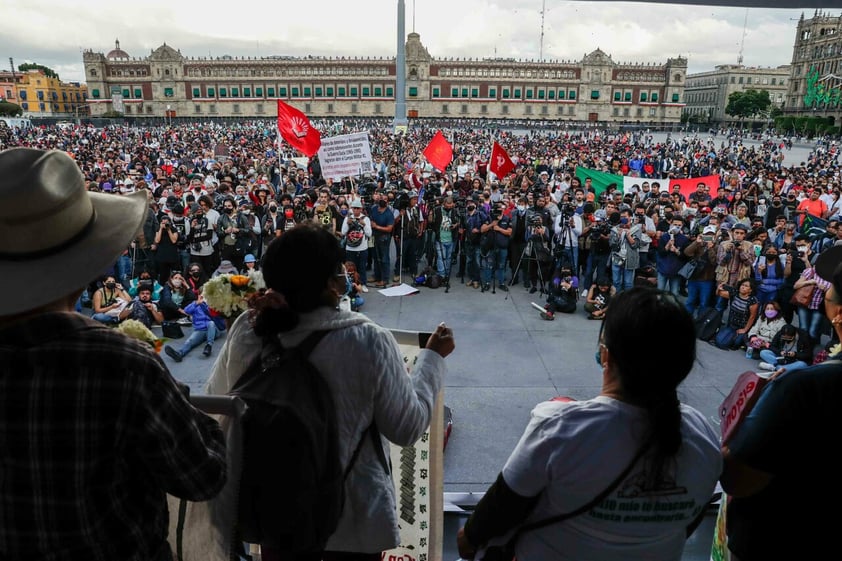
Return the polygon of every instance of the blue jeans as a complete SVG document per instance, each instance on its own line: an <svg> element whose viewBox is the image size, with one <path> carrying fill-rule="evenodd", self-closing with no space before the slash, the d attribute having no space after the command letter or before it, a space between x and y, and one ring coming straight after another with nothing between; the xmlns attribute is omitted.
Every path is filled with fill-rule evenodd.
<svg viewBox="0 0 842 561"><path fill-rule="evenodd" d="M129 254L119 256L115 264L116 280L126 288L129 286L132 276L132 262Z"/></svg>
<svg viewBox="0 0 842 561"><path fill-rule="evenodd" d="M582 284L583 290L588 290L594 282L599 281L599 279L607 273L610 254L596 254L592 249L588 256L587 266L584 280ZM596 278L593 277L595 273Z"/></svg>
<svg viewBox="0 0 842 561"><path fill-rule="evenodd" d="M359 251L351 251L346 248L345 255L346 262L347 261L353 262L360 277L360 282L363 286L367 284L367 268L368 250L366 249Z"/></svg>
<svg viewBox="0 0 842 561"><path fill-rule="evenodd" d="M756 293L756 297L758 301L760 311L763 310L765 306L768 302L777 300L778 290L770 291L764 291L758 290Z"/></svg>
<svg viewBox="0 0 842 561"><path fill-rule="evenodd" d="M94 320L100 322L104 324L115 324L119 321L117 317L113 316L103 313L95 313L90 317Z"/></svg>
<svg viewBox="0 0 842 561"><path fill-rule="evenodd" d="M623 266L612 264L613 284L617 292L618 293L632 288L634 283L634 277L635 269L627 269Z"/></svg>
<svg viewBox="0 0 842 561"><path fill-rule="evenodd" d="M437 260L437 274L443 278L450 276L451 265L454 243L452 242L436 242Z"/></svg>
<svg viewBox="0 0 842 561"><path fill-rule="evenodd" d="M671 276L667 276L659 272L657 274L657 289L671 292L675 296L679 296L680 281L680 277L676 275Z"/></svg>
<svg viewBox="0 0 842 561"><path fill-rule="evenodd" d="M501 286L505 284L505 273L507 264L508 248L494 248L484 255L480 252L481 276L481 280L482 284L490 284L493 275L496 270L497 285Z"/></svg>
<svg viewBox="0 0 842 561"><path fill-rule="evenodd" d="M787 364L778 364L777 357L771 350L764 349L759 352L761 361L765 362L772 365L784 368L787 372L807 368L809 365L802 361L797 361Z"/></svg>
<svg viewBox="0 0 842 561"><path fill-rule="evenodd" d="M797 310L799 325L800 328L808 333L814 343L820 342L822 322L824 315L821 310L813 310L798 305Z"/></svg>
<svg viewBox="0 0 842 561"><path fill-rule="evenodd" d="M209 345L212 345L218 335L218 331L216 325L213 321L209 321L205 330L199 330L195 329L177 352L183 357L187 355L192 349L200 345L204 342Z"/></svg>
<svg viewBox="0 0 842 561"><path fill-rule="evenodd" d="M726 350L733 350L745 343L745 334L738 334L734 328L725 324L718 331L715 338L715 343L718 348Z"/></svg>
<svg viewBox="0 0 842 561"><path fill-rule="evenodd" d="M478 244L468 243L464 244L466 259L466 270L468 281L480 281L480 264L482 258L483 262L485 258L481 256L480 250ZM493 251L488 253L493 254Z"/></svg>
<svg viewBox="0 0 842 561"><path fill-rule="evenodd" d="M694 314L697 310L701 310L709 307L711 298L714 291L714 280L691 280L687 282L688 297L685 302L685 308L689 313Z"/></svg>
<svg viewBox="0 0 842 561"><path fill-rule="evenodd" d="M375 271L374 275L376 280L388 283L390 280L390 252L392 240L391 235L377 235L375 238Z"/></svg>

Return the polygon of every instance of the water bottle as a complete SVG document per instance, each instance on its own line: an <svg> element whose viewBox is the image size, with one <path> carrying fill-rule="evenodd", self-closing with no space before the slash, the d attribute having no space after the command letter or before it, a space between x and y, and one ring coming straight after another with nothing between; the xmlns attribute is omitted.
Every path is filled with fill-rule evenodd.
<svg viewBox="0 0 842 561"><path fill-rule="evenodd" d="M753 359L753 349L751 346L747 346L746 353L746 358L749 359Z"/></svg>

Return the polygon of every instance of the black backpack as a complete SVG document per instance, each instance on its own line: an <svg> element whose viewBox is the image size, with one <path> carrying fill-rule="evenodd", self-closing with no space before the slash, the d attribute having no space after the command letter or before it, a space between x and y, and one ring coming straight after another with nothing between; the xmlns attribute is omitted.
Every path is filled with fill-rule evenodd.
<svg viewBox="0 0 842 561"><path fill-rule="evenodd" d="M706 308L699 311L695 320L694 320L697 338L704 341L708 341L714 338L722 323L723 313L715 308Z"/></svg>
<svg viewBox="0 0 842 561"><path fill-rule="evenodd" d="M264 339L261 354L235 384L229 394L240 397L248 406L243 418L243 463L238 508L239 539L246 542L271 545L283 552L292 554L321 552L336 528L344 506L344 481L353 466L365 438L365 433L343 473L339 455L336 411L330 390L323 377L307 358L328 331L316 331L295 348L284 348L275 336ZM376 427L372 424L368 431L382 451Z"/></svg>

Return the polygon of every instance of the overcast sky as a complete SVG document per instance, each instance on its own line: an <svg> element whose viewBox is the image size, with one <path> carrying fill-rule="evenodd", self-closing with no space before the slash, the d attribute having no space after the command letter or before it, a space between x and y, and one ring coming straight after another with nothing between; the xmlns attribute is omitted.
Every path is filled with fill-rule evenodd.
<svg viewBox="0 0 842 561"><path fill-rule="evenodd" d="M9 56L17 65L28 60L52 67L67 81L83 81L82 49L108 53L117 37L130 56L145 56L165 42L188 56L266 56L270 55L395 56L397 0L349 0L203 1L147 0L135 3L98 0L28 0L24 2L6 2L0 24L0 67L7 70ZM615 2L589 2L546 0L542 58L576 60L599 47L617 62L664 62L669 57L686 56L691 73L712 70L716 64L736 64L743 36L746 8ZM521 59L538 59L541 52L541 0L406 0L406 32L416 31L433 57L511 57ZM753 9L749 9L743 49L743 63L748 66L776 66L790 63L799 10ZM808 9L804 17L812 17L813 9Z"/></svg>

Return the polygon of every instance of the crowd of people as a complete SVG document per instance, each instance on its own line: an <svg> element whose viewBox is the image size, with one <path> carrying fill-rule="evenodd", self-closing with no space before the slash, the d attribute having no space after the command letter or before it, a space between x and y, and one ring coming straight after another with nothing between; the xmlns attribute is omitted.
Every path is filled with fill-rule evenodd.
<svg viewBox="0 0 842 561"><path fill-rule="evenodd" d="M461 123L446 131L455 153L448 170L435 170L421 155L434 131L423 125L395 134L384 120L314 121L315 126L335 134L368 129L374 162L369 174L340 178L322 177L318 158L300 158L279 150L272 122L246 122L226 127L204 124L159 127L37 128L6 136L4 145L57 149L70 153L82 170L89 190L119 196L144 190L150 205L142 231L102 279L83 294L82 303L93 307L94 317L109 324L130 316L148 323L163 319L189 321L185 308L198 295L204 281L215 274L257 267L269 242L300 223L313 222L335 235L344 248L354 309L360 308L370 287L382 288L400 282L451 286L457 282L485 292L507 291L516 285L545 298L544 320L582 308L589 318L600 320L614 295L637 285L653 285L681 296L692 315L711 307L727 313L712 343L724 349L752 348L747 355L760 360L760 351L790 352L750 334L771 310L762 309L769 301L813 352L829 328L820 311L828 282L816 276L810 263L841 239L839 144L823 139L804 162L786 162L789 140L765 136L761 143L743 143L737 131L672 137L657 143L648 131L543 129L526 131ZM616 184L599 191L576 175L578 166L640 178L627 192ZM518 165L500 178L488 166L492 141L498 141ZM719 186L702 184L687 197L669 183L671 179L718 175ZM150 298L121 290L144 277L155 281ZM806 285L815 287L810 298L798 304L792 296ZM777 364L763 360L762 368Z"/></svg>
<svg viewBox="0 0 842 561"><path fill-rule="evenodd" d="M166 495L197 502L215 498L227 483L226 437L217 421L195 409L153 349L103 325L128 318L161 323L166 313L191 315L195 333L182 348L166 351L176 361L204 341L206 355L217 334L200 288L207 276L261 266L267 288L233 324L209 380L208 393L228 394L272 363L295 355L321 377L335 407L336 432L325 439L335 449L336 471L327 473L342 493L334 525L313 550L288 550L291 527L264 529L259 540L264 559L350 561L379 559L399 542L395 489L386 457L390 442L407 447L422 436L446 372L445 359L455 348L453 333L443 322L429 338L409 373L394 336L362 314L340 308L342 296L399 281L405 270L413 278L423 267L447 284L461 275L474 288L523 286L548 296L543 319L576 310L569 305L584 294L588 316L601 321L595 356L603 375L599 396L581 401L562 398L539 404L515 450L456 540L461 557L471 560L497 540L508 545L503 558L677 559L703 515L718 478L734 499L728 515L729 548L743 560L816 555L833 547L832 517L802 516L839 497L822 447L839 428L834 411L842 392L836 348L822 364L809 365L828 324L833 343L842 331L842 258L837 244L840 178L836 151L815 152L803 165L784 167L775 141L754 149L732 142L719 148L698 137L655 143L648 137L591 131L582 135L498 135L519 164L511 174L496 179L488 168L485 132L454 131L455 169L438 172L417 155L431 134L422 127L406 136L372 128L377 165L368 178L321 179L317 160L299 162L276 153L271 131L258 123L227 130L212 126L27 132L11 136L16 148L0 151L0 266L8 285L0 298L0 454L1 557L171 560ZM723 449L713 426L698 410L680 402L677 388L694 366L697 341L694 317L707 310L727 310L727 320L712 341L725 349L743 346L777 371L738 436ZM619 170L641 179L630 193L597 188L575 176L577 166ZM669 185L671 177L719 174L723 187L712 194L703 182L686 200ZM642 349L660 329L668 331L671 343L655 363ZM90 319L74 311L86 292L95 311ZM769 526L785 519L790 531L769 536ZM258 512L259 523L285 505L269 505ZM304 463L305 459L281 450L284 461ZM244 522L242 505L225 516ZM311 343L307 352L276 354Z"/></svg>

